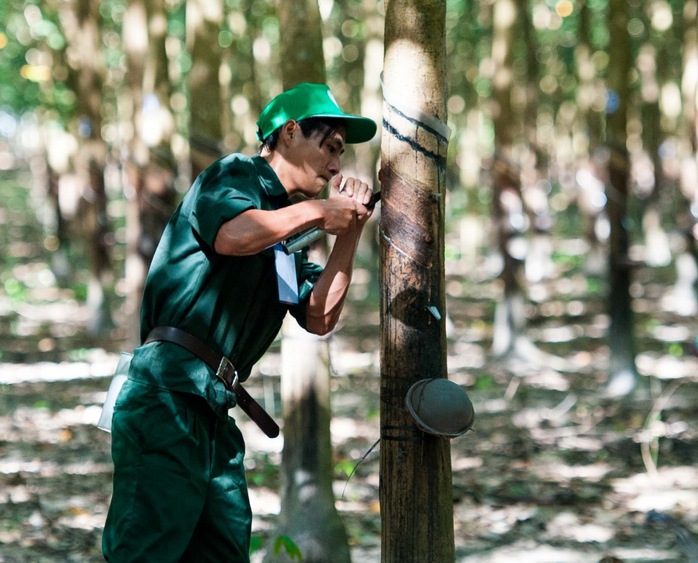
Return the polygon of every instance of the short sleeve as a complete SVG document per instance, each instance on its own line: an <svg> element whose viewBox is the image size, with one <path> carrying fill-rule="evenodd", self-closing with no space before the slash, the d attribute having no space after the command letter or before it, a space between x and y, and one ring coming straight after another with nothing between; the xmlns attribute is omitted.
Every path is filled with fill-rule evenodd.
<svg viewBox="0 0 698 563"><path fill-rule="evenodd" d="M201 239L212 248L219 230L223 224L245 211L260 207L260 201L261 189L254 173L254 167L248 162L239 158L221 159L202 173L195 184L196 190L192 210L188 218L190 223Z"/></svg>

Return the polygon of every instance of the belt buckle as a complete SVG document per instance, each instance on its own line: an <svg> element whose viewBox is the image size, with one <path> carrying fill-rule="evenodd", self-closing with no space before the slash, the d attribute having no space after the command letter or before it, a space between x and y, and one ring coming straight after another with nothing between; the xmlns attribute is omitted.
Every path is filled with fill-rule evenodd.
<svg viewBox="0 0 698 563"><path fill-rule="evenodd" d="M219 364L218 368L216 372L216 377L221 380L228 389L233 390L238 383L238 374L234 366L230 360L225 356L223 356ZM227 380L225 376L229 369L233 372L234 376L231 383Z"/></svg>

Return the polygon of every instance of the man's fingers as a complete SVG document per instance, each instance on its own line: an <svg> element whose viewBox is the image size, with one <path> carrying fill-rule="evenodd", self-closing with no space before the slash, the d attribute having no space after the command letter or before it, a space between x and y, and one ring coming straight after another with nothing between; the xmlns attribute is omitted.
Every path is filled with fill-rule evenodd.
<svg viewBox="0 0 698 563"><path fill-rule="evenodd" d="M369 203L372 191L367 183L355 178L347 178L342 193L350 197L352 197L359 203L365 205Z"/></svg>
<svg viewBox="0 0 698 563"><path fill-rule="evenodd" d="M355 190L355 184L356 180L353 178L347 178L345 182L342 190L344 194L350 197L353 197Z"/></svg>
<svg viewBox="0 0 698 563"><path fill-rule="evenodd" d="M341 186L343 178L342 174L340 173L331 178L330 183L330 189L333 191L337 192L341 192L342 190Z"/></svg>

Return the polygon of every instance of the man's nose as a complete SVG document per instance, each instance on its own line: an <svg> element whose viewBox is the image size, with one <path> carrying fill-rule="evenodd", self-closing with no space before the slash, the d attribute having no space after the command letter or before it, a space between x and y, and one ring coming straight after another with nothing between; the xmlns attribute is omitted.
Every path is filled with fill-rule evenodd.
<svg viewBox="0 0 698 563"><path fill-rule="evenodd" d="M339 173L341 168L340 164L340 160L339 157L335 157L330 160L330 162L328 168L330 172L331 172L333 176Z"/></svg>

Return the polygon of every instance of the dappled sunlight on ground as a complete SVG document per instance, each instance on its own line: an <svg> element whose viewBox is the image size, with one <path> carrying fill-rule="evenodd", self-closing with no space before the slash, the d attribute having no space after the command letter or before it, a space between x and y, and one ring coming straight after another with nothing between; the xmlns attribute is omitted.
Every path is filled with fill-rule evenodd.
<svg viewBox="0 0 698 563"><path fill-rule="evenodd" d="M666 511L676 511L680 513L698 515L698 469L694 466L680 466L659 469L656 475L651 476L645 473L639 473L626 478L620 478L613 481L614 491L628 498L628 507L633 510L645 513L651 510Z"/></svg>
<svg viewBox="0 0 698 563"><path fill-rule="evenodd" d="M466 388L478 413L473 430L451 441L456 535L458 562L589 562L611 555L623 561L678 561L682 554L671 529L644 522L650 510L672 513L688 525L698 520L698 452L696 446L696 357L646 352L637 357L642 377L639 394L621 402L600 402L597 389L603 384L604 345L600 343L596 353L574 350L560 359L579 370L558 371L538 361L554 354L536 345L542 353L524 365L525 358L496 360L488 356L487 343L459 331L458 322L448 347L452 379ZM111 472L108 435L94 428L118 351L93 348L82 361L0 363L0 381L3 385L0 415L0 541L9 558L31 554L34 561L55 561L58 554L71 553L74 561L99 561L99 538L109 500ZM337 506L350 532L355 563L378 561L380 549L379 477L378 358L374 340L364 327L348 324L331 339L333 404L332 436L335 450ZM232 411L247 438L247 465L256 534L273 536L279 510L278 473L283 439L269 440L244 414ZM272 351L249 381L249 391L280 419L278 351ZM643 447L654 460L648 466ZM358 308L349 318L361 318Z"/></svg>

